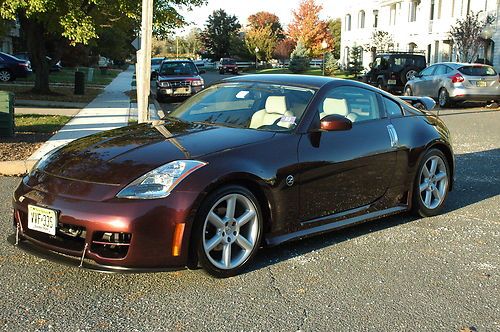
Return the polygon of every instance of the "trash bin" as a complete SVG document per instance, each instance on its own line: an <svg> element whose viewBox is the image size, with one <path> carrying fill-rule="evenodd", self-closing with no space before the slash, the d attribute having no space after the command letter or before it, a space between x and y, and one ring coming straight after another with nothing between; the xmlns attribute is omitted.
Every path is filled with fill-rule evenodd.
<svg viewBox="0 0 500 332"><path fill-rule="evenodd" d="M83 72L77 71L76 73L75 71L75 75L74 94L77 95L84 95L85 93L85 73Z"/></svg>
<svg viewBox="0 0 500 332"><path fill-rule="evenodd" d="M0 91L0 137L12 137L14 134L15 125L14 120L14 102L15 98L13 93L4 91Z"/></svg>

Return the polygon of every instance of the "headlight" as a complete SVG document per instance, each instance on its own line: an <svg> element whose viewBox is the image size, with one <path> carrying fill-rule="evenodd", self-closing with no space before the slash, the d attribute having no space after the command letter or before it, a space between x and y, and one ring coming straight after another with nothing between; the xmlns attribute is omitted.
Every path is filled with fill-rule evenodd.
<svg viewBox="0 0 500 332"><path fill-rule="evenodd" d="M159 167L138 178L128 185L115 196L119 198L138 199L154 199L167 197L170 193L183 179L196 170L206 165L208 163L192 160L177 160Z"/></svg>
<svg viewBox="0 0 500 332"><path fill-rule="evenodd" d="M191 83L192 86L202 86L204 83L204 81L202 80L193 80Z"/></svg>
<svg viewBox="0 0 500 332"><path fill-rule="evenodd" d="M170 87L170 83L168 82L159 82L159 86L162 87Z"/></svg>

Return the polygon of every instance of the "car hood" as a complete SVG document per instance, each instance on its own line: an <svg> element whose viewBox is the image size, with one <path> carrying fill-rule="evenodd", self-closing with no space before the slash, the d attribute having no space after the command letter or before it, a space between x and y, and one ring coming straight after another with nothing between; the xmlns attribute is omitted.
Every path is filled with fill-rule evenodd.
<svg viewBox="0 0 500 332"><path fill-rule="evenodd" d="M185 76L163 75L159 75L158 78L159 81L176 81L189 80L193 80L200 79L200 76L197 75L193 76Z"/></svg>
<svg viewBox="0 0 500 332"><path fill-rule="evenodd" d="M185 159L194 159L203 160L204 156L221 151L235 148L272 138L275 134L270 132L185 122L173 119L161 121L156 121L151 124L143 124L125 127L89 136L73 141L50 156L38 169L43 172L58 177L102 184L125 185L147 172L171 161Z"/></svg>

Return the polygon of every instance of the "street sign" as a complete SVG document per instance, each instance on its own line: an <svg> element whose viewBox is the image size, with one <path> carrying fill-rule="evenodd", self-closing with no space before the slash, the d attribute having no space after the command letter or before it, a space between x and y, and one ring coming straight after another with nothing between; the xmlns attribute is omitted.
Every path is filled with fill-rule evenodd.
<svg viewBox="0 0 500 332"><path fill-rule="evenodd" d="M136 37L131 43L132 46L137 50L141 49L140 48L141 42L140 37Z"/></svg>

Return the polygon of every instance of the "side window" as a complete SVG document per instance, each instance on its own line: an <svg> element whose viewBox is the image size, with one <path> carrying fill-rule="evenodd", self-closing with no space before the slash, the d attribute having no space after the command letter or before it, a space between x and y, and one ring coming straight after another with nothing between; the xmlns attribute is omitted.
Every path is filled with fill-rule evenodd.
<svg viewBox="0 0 500 332"><path fill-rule="evenodd" d="M371 91L355 87L345 86L341 87L335 88L328 94L320 105L320 119L328 115L336 114L341 115L349 119L354 123L377 119L381 117L376 93Z"/></svg>
<svg viewBox="0 0 500 332"><path fill-rule="evenodd" d="M436 67L437 66L433 66L429 67L421 71L421 76L428 76L432 75L432 74L434 71Z"/></svg>
<svg viewBox="0 0 500 332"><path fill-rule="evenodd" d="M402 114L402 110L399 104L385 97L383 97L383 99L386 111L390 116L401 116Z"/></svg>
<svg viewBox="0 0 500 332"><path fill-rule="evenodd" d="M433 75L442 75L446 74L446 68L448 67L441 65L439 65L434 72Z"/></svg>

